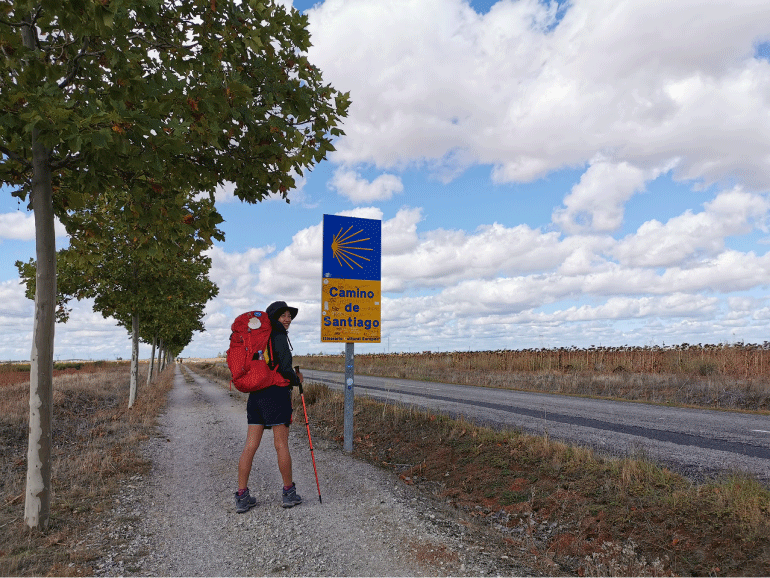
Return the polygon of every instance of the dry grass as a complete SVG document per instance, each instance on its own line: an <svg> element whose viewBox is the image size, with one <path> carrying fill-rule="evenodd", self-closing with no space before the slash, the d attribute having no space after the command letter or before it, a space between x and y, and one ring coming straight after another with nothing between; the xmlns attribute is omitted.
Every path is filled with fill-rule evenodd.
<svg viewBox="0 0 770 578"><path fill-rule="evenodd" d="M641 457L634 459L611 459L598 456L590 450L556 441L546 436L532 436L513 431L497 431L407 407L357 397L355 411L354 455L397 473L401 480L450 504L461 515L495 531L502 552L547 575L637 576L696 575L767 575L770 559L767 537L770 533L770 492L753 479L742 475L730 475L719 481L698 485ZM344 407L343 394L309 383L304 392L313 435L342 443ZM215 374L224 385L230 377L226 368L205 363L194 369ZM299 364L310 368L319 357L294 358ZM416 364L409 369L427 379L427 363L420 369ZM356 372L361 367L361 356L356 357Z"/></svg>
<svg viewBox="0 0 770 578"><path fill-rule="evenodd" d="M3 386L0 398L0 450L3 456L0 484L0 575L92 575L90 563L100 555L82 542L85 536L101 515L109 511L112 496L119 484L134 474L148 471L149 465L139 454L139 443L153 433L156 416L165 404L166 395L172 384L173 371L167 370L158 381L146 387L140 371L138 400L131 410L127 409L129 374L129 364L96 363L84 365L81 369L69 368L54 379L53 451L51 516L48 530L44 532L29 530L24 523L24 494L26 471L29 384L23 382Z"/></svg>
<svg viewBox="0 0 770 578"><path fill-rule="evenodd" d="M767 537L770 532L770 491L745 476L730 476L721 482L698 485L642 459L605 460L589 451L543 437L496 431L404 407L356 399L354 455L396 472L405 483L418 486L482 523L496 527L504 552L547 574L588 575L766 575L770 564ZM314 385L305 389L314 433L342 442L343 395Z"/></svg>

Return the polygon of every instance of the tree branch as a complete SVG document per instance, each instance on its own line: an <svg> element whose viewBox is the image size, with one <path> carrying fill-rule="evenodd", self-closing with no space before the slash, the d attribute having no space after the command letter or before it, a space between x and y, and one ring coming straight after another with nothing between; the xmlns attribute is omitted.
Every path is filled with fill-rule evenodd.
<svg viewBox="0 0 770 578"><path fill-rule="evenodd" d="M0 152L4 155L16 162L20 163L25 169L31 169L32 165L30 161L4 146L5 145L0 144Z"/></svg>
<svg viewBox="0 0 770 578"><path fill-rule="evenodd" d="M67 166L73 159L76 163L80 154L72 155L69 151L64 157L58 160L50 162L51 169L58 169Z"/></svg>
<svg viewBox="0 0 770 578"><path fill-rule="evenodd" d="M71 84L75 77L79 69L79 61L88 56L99 56L104 52L86 52L89 45L89 38L84 38L83 43L77 55L73 59L71 68L67 76L57 85L62 90Z"/></svg>

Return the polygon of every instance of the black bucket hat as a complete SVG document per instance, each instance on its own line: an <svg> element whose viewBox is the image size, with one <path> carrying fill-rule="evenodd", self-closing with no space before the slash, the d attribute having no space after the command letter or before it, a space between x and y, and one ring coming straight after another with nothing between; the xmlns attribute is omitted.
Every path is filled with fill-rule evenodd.
<svg viewBox="0 0 770 578"><path fill-rule="evenodd" d="M272 303L267 307L266 312L271 320L277 320L287 309L290 313L293 320L297 316L298 310L297 308L288 306L285 301L277 301Z"/></svg>

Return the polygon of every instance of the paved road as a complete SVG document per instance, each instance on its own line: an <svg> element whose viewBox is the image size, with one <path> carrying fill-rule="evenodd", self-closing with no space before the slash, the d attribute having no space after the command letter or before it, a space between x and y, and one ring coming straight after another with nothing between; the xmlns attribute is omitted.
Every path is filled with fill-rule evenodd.
<svg viewBox="0 0 770 578"><path fill-rule="evenodd" d="M354 394L421 407L495 427L521 430L591 447L601 452L616 455L641 455L663 463L695 479L721 471L738 470L749 472L770 487L770 416L733 412L670 407L637 403L600 400L560 395L531 393L491 388L355 375ZM303 374L308 381L322 382L335 389L343 389L344 374L303 369Z"/></svg>

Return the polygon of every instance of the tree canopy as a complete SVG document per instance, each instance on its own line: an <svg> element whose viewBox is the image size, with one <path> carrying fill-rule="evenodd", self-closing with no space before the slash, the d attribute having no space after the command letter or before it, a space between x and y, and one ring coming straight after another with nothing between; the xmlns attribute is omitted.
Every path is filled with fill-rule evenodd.
<svg viewBox="0 0 770 578"><path fill-rule="evenodd" d="M295 185L294 177L324 158L333 149L332 138L342 133L337 126L349 104L348 96L323 83L321 72L306 59L310 43L306 16L266 1L141 2L134 0L110 0L95 2L46 0L5 2L0 2L0 50L4 58L0 74L0 179L14 188L13 194L24 199L33 192L32 132L45 150L54 176L56 214L66 220L66 210L82 206L85 199L121 182L142 180L153 189L163 188L169 176L207 191L226 180L236 183L235 194L244 201L257 202L269 194L285 195Z"/></svg>

